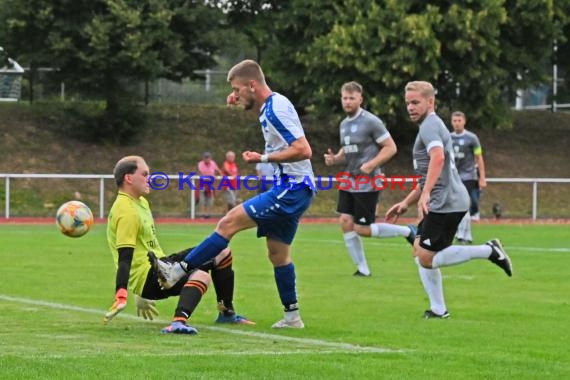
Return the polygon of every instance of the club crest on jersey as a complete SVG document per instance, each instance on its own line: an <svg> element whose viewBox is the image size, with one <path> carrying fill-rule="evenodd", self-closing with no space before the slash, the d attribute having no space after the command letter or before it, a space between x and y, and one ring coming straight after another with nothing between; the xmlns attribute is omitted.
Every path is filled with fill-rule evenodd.
<svg viewBox="0 0 570 380"><path fill-rule="evenodd" d="M357 131L357 127L359 127L355 124L352 124L351 127L351 133L355 133Z"/></svg>

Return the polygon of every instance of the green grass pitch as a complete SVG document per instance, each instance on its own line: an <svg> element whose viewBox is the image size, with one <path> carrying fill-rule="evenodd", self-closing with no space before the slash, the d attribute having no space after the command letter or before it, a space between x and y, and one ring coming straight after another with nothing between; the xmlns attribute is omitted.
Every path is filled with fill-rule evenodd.
<svg viewBox="0 0 570 380"><path fill-rule="evenodd" d="M132 379L139 378L174 379L563 379L570 374L569 338L570 334L570 230L567 225L502 225L478 224L473 227L476 243L500 236L515 265L512 279L488 261L482 260L443 269L446 300L451 316L450 320L425 320L420 317L428 305L405 239L364 239L366 252L373 276L369 278L353 278L354 268L346 252L338 226L331 224L302 224L292 250L297 272L297 285L302 315L307 328L303 330L274 331L269 326L283 315L264 244L252 231L241 232L232 242L236 280L235 303L238 312L257 322L257 326L220 326L213 323L217 313L213 288L207 293L190 321L201 332L196 336L172 336L160 334L160 329L169 323L177 299L158 302L160 316L153 323L137 317L132 297L126 310L108 325L102 325L102 316L113 300L115 272L105 238L105 227L99 223L83 238L73 239L61 235L54 225L4 225L0 225L0 379ZM158 224L158 236L167 253L197 244L214 226Z"/></svg>

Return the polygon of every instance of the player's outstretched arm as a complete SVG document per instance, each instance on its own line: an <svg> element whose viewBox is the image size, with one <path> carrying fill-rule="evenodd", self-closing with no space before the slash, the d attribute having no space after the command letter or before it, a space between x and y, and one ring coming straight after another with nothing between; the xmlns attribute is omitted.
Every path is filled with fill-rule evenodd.
<svg viewBox="0 0 570 380"><path fill-rule="evenodd" d="M133 258L134 248L129 247L118 248L118 265L116 277L116 291L113 303L104 317L104 323L107 323L111 320L126 307L127 303L128 293L127 289L132 259Z"/></svg>

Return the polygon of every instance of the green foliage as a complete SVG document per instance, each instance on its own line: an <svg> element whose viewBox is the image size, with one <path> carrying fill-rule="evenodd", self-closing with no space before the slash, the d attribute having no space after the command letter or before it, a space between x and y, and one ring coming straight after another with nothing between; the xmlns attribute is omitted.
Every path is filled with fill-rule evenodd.
<svg viewBox="0 0 570 380"><path fill-rule="evenodd" d="M93 126L90 120L81 132L92 131L92 140L105 140L125 144L139 128L144 116L132 102L132 96L127 90L127 80L143 82L165 77L176 79L195 76L194 70L214 66L213 54L216 50L216 28L221 11L201 2L178 0L33 0L28 2L6 0L0 11L6 21L1 27L8 41L8 46L18 52L31 67L33 79L36 66L43 65L58 69L57 76L66 83L70 91L78 90L106 100L105 115Z"/></svg>
<svg viewBox="0 0 570 380"><path fill-rule="evenodd" d="M438 88L439 106L451 109L460 108L476 120L484 121L488 127L512 126L507 103L502 99L545 78L544 61L550 57L553 38L561 36L564 26L568 24L568 2L538 1L470 0L427 2L423 1L367 0L336 0L325 3L314 0L291 0L276 13L275 39L280 45L269 48L266 54L266 70L277 83L276 88L285 88L302 108L312 107L323 113L339 109L338 94L341 83L354 79L364 85L369 109L382 116L402 120L405 113L402 96L404 84L412 80L429 80Z"/></svg>
<svg viewBox="0 0 570 380"><path fill-rule="evenodd" d="M275 40L273 34L269 32L274 26L275 19L283 6L283 1L277 0L228 0L230 1L219 2L219 5L224 11L227 16L228 24L234 29L245 35L250 43L255 49L255 58L260 64L262 61L262 54L271 44Z"/></svg>

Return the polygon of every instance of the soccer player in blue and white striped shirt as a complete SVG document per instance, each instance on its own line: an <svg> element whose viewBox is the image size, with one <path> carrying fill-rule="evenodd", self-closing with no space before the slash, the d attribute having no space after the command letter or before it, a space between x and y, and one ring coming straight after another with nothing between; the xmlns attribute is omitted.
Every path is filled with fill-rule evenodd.
<svg viewBox="0 0 570 380"><path fill-rule="evenodd" d="M240 104L247 110L254 112L258 115L265 141L264 154L254 151L244 151L241 157L248 163L272 163L277 181L271 190L257 195L232 209L220 220L214 232L193 250L185 259L186 267L177 264L169 265L154 260L163 286L167 287L186 271L200 266L224 249L235 234L243 230L257 227L257 237L266 237L269 259L273 265L276 284L285 312L284 318L272 325L273 328L303 328L304 324L299 313L297 300L295 268L290 255L290 247L295 235L300 217L310 205L315 193L314 176L310 160L312 152L293 104L284 96L271 90L267 84L261 67L254 60L244 60L230 69L227 79L233 91L228 97L228 105Z"/></svg>

